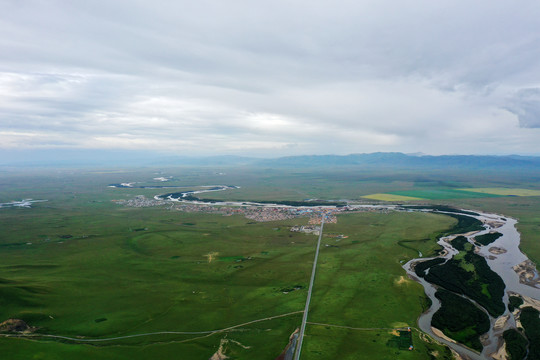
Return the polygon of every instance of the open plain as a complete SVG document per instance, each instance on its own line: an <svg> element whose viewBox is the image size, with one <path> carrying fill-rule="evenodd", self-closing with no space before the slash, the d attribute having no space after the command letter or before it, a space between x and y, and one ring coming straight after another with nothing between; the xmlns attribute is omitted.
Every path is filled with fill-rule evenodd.
<svg viewBox="0 0 540 360"><path fill-rule="evenodd" d="M148 200L167 191L159 188L110 188L109 183L132 182L149 185L157 171L153 169L126 169L122 172L66 171L5 174L1 202L30 198L47 200L25 208L3 208L0 213L0 320L21 319L33 329L24 333L4 333L0 340L0 347L14 359L60 359L74 357L81 359L145 359L157 356L161 358L210 359L217 352L232 359L277 359L300 324L308 286L317 236L289 230L298 225L308 225L310 214L298 214L285 220L251 219L244 213L221 213L178 211L178 204L152 203L128 207L122 202L144 195ZM320 253L301 359L359 359L413 359L452 359L449 349L432 340L417 329L416 319L429 305L421 286L407 277L401 265L417 256L434 256L440 248L436 239L457 224L457 219L446 215L416 212L356 210L337 214L336 223L325 224ZM326 200L347 199L351 203L364 204L369 193L419 187L419 183L381 174L382 182L362 173L336 180L336 173L305 171L302 175L315 181L303 183L296 173L286 172L260 174L249 170L229 176L220 174L226 171L203 168L177 168L164 174L173 177L166 185L192 187L211 184L235 184L240 188L208 194L213 198L236 201L321 199ZM458 197L444 204L495 211L519 218L518 226L523 235L523 249L534 261L539 259L536 211L540 206L539 197ZM411 327L413 351L400 345L400 330ZM458 185L478 186L477 179L463 178Z"/></svg>

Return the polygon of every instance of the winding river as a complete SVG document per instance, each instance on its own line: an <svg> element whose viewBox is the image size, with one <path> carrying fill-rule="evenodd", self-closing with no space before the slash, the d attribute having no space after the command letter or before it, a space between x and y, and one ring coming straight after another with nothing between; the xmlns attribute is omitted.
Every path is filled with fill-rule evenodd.
<svg viewBox="0 0 540 360"><path fill-rule="evenodd" d="M503 301L506 307L506 312L497 318L490 317L491 327L486 337L483 341L484 348L481 354L471 350L466 347L443 338L434 333L431 326L432 315L441 307L440 301L435 297L436 287L422 278L417 277L412 267L416 263L434 258L419 258L411 260L402 266L411 278L418 282L424 287L426 295L430 298L433 304L430 309L420 316L418 323L420 329L439 341L446 344L466 359L491 359L491 355L497 351L502 333L507 329L515 327L515 320L508 309L508 291L540 300L540 288L520 283L518 274L512 268L528 259L519 249L520 235L516 228L517 220L495 214L479 213L476 217L462 212L461 215L471 216L485 223L485 230L471 234L456 234L440 238L438 242L446 251L445 256L439 256L447 260L459 252L446 241L458 235L465 235L471 243L473 237L495 230L503 235L490 245L480 247L478 253L484 257L491 269L501 277L506 286ZM488 251L493 247L501 248L507 251L500 254L493 254ZM509 317L503 326L495 326L496 320L502 317Z"/></svg>

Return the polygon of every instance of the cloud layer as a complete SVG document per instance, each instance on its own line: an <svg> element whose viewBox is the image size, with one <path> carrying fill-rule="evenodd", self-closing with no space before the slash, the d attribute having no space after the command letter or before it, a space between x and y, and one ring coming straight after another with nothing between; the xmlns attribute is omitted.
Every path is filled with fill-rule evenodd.
<svg viewBox="0 0 540 360"><path fill-rule="evenodd" d="M525 0L518 5L505 1L399 1L298 1L294 2L212 1L90 1L5 1L0 4L0 53L0 148L46 148L151 149L187 154L242 154L266 156L314 153L344 153L382 151L441 153L540 153L540 76L540 2Z"/></svg>

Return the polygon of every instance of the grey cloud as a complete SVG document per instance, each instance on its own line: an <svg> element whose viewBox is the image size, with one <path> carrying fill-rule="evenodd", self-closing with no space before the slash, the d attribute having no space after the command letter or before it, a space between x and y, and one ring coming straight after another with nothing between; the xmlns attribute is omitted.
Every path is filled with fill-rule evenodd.
<svg viewBox="0 0 540 360"><path fill-rule="evenodd" d="M518 117L520 127L525 128L540 128L540 88L529 88L527 89L523 89L517 92L511 101L511 105L506 108Z"/></svg>
<svg viewBox="0 0 540 360"><path fill-rule="evenodd" d="M413 4L397 1L278 1L268 2L238 1L181 1L175 2L113 1L74 2L65 0L35 1L5 1L0 6L0 29L5 34L0 41L0 141L6 146L58 146L65 137L82 147L159 147L182 151L203 141L214 152L266 151L323 152L350 152L387 150L431 152L457 148L470 152L485 151L487 143L498 149L508 145L498 134L512 134L515 144L540 150L534 143L538 96L516 92L539 76L540 29L537 19L540 2L525 0L518 7L504 0L456 1L437 2L421 0ZM521 128L516 127L515 117L499 109L507 108L519 117ZM318 146L323 141L336 144L330 149Z"/></svg>

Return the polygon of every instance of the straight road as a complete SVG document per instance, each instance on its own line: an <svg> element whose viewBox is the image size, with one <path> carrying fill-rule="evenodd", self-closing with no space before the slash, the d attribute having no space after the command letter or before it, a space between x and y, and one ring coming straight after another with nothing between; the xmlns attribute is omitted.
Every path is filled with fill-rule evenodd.
<svg viewBox="0 0 540 360"><path fill-rule="evenodd" d="M312 271L310 282L308 290L306 303L298 339L296 354L294 360L299 360L300 358L301 351L305 329L307 320L309 307L312 293L315 276L320 246L321 241L323 233L324 222L326 214L322 216L320 232L317 244L315 256Z"/></svg>

